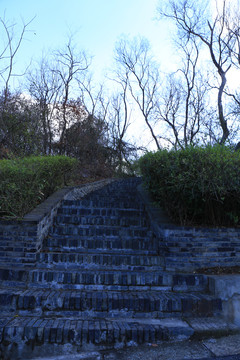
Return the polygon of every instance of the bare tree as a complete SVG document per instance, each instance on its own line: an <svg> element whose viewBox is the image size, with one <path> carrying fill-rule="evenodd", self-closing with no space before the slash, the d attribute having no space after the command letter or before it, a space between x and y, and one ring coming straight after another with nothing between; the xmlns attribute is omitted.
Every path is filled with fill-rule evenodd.
<svg viewBox="0 0 240 360"><path fill-rule="evenodd" d="M116 73L118 80L127 85L127 88L131 96L141 113L155 143L157 149L160 149L160 145L158 137L154 129L155 117L154 111L160 83L160 77L158 67L150 55L150 46L148 40L141 38L136 38L132 41L129 41L123 38L119 42L116 47L116 55L115 59L119 66L119 69Z"/></svg>
<svg viewBox="0 0 240 360"><path fill-rule="evenodd" d="M84 51L76 53L73 43L72 37L70 37L67 44L63 50L58 50L55 54L55 58L56 66L53 70L58 76L62 84L61 106L60 103L58 109L61 114L59 120L59 133L60 138L59 147L60 154L64 154L65 150L65 134L67 129L70 124L69 122L70 120L67 116L68 103L71 97L71 92L73 89L73 84L77 82L77 78L84 72L88 69L89 65L89 61Z"/></svg>
<svg viewBox="0 0 240 360"><path fill-rule="evenodd" d="M181 134L182 124L179 118L179 114L181 113L182 95L182 86L172 74L167 77L157 105L157 116L160 122L162 122L162 132L161 139L165 142L170 143L174 148L183 147L181 139Z"/></svg>
<svg viewBox="0 0 240 360"><path fill-rule="evenodd" d="M227 139L229 135L229 130L226 118L225 119L223 104L223 96L227 81L226 75L232 66L231 57L231 49L235 48L236 38L229 30L229 21L227 4L227 0L224 0L221 11L218 11L216 16L212 19L206 13L205 8L198 3L192 0L184 0L178 1L173 0L169 1L167 10L163 11L159 9L159 12L166 17L174 20L178 29L180 38L185 39L186 42L190 41L195 38L199 39L201 43L205 45L209 51L211 61L215 68L220 79L220 83L218 87L218 93L217 102L219 122L222 130L222 135L220 143L224 143Z"/></svg>
<svg viewBox="0 0 240 360"><path fill-rule="evenodd" d="M113 158L118 160L115 165L121 173L123 168L124 161L128 163L128 158L131 152L132 147L126 140L127 131L130 124L130 117L126 94L127 90L127 82L121 83L120 84L122 91L112 96L109 108L108 117L108 126L110 134L110 142L112 150L114 154Z"/></svg>
<svg viewBox="0 0 240 360"><path fill-rule="evenodd" d="M37 68L33 71L30 71L27 78L27 84L29 93L36 103L38 110L39 121L42 127L43 135L43 154L52 154L52 149L53 141L56 130L55 117L55 111L58 103L60 103L62 91L62 84L57 74L53 70L54 66L47 61L45 55L39 63Z"/></svg>
<svg viewBox="0 0 240 360"><path fill-rule="evenodd" d="M24 39L24 36L28 30L28 28L33 19L27 23L23 23L23 24L18 35L16 31L17 24L11 23L4 18L0 17L0 30L2 34L2 41L0 47L0 82L1 90L0 123L0 147L4 149L9 142L9 135L16 127L16 120L21 121L19 117L13 119L12 115L7 113L13 111L13 95L10 91L10 80L15 76L19 76L24 74L18 74L14 73L14 67L16 59L17 54L19 50ZM15 97L19 99L18 95Z"/></svg>
<svg viewBox="0 0 240 360"><path fill-rule="evenodd" d="M150 54L150 50L149 43L143 39L136 39L132 42L124 39L117 45L116 52L116 59L119 66L116 75L117 81L125 88L126 100L129 104L131 97L142 115L150 131L157 149L160 149L166 141L175 147L184 147L197 141L202 123L203 114L205 110L204 104L206 92L206 87L198 71L197 67L199 59L199 46L195 38L190 42L183 41L178 43L178 48L180 48L182 55L182 64L174 74L160 78L160 74L158 66Z"/></svg>
<svg viewBox="0 0 240 360"><path fill-rule="evenodd" d="M17 54L24 39L24 35L29 30L27 29L33 20L33 19L27 23L23 23L22 27L18 35L15 34L16 24L14 23L10 23L3 18L0 18L0 25L2 29L3 33L3 39L2 46L0 50L0 75L3 85L4 102L6 105L9 89L9 85L11 77L16 76L20 76L20 74L15 74L13 73L15 61Z"/></svg>

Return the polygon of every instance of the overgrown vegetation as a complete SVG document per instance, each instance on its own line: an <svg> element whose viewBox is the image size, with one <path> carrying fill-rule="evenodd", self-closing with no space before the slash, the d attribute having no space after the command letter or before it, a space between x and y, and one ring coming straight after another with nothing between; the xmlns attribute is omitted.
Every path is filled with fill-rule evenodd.
<svg viewBox="0 0 240 360"><path fill-rule="evenodd" d="M214 146L198 147L189 147L179 150L161 150L155 153L149 153L140 159L140 165L145 183L156 201L167 211L171 218L182 225L236 226L240 224L240 151L233 151L230 147L219 145Z"/></svg>
<svg viewBox="0 0 240 360"><path fill-rule="evenodd" d="M0 216L21 216L41 201L63 183L64 174L73 166L74 160L58 157L62 155L78 159L74 172L74 183L78 184L113 176L136 174L137 163L133 162L152 142L159 151L154 154L150 153L141 159L141 168L147 183L156 200L160 202L174 219L182 224L240 225L239 204L239 154L224 146L193 147L199 144L236 144L239 139L240 93L239 86L234 81L240 68L239 51L240 38L239 11L229 0L225 0L212 11L211 7L191 0L162 1L157 11L162 19L170 19L175 26L173 36L178 55L174 62L176 66L172 73L161 67L151 50L149 41L141 37L137 38L121 37L115 46L115 65L102 84L96 84L92 78L91 60L84 50L77 47L73 36L69 36L67 42L59 48L49 52L18 74L15 70L16 56L31 22L23 23L19 33L15 32L16 23L0 18L0 29L2 36L0 55L0 170ZM11 88L17 75L21 75L18 89ZM174 149L168 152L160 150L165 145ZM128 130L134 126L134 133ZM19 157L25 159L14 160ZM65 159L63 163L59 159Z"/></svg>
<svg viewBox="0 0 240 360"><path fill-rule="evenodd" d="M26 214L60 187L66 184L66 176L69 179L71 173L77 163L75 159L64 156L44 156L40 157L30 157L13 160L0 160L0 216L9 217L21 217Z"/></svg>

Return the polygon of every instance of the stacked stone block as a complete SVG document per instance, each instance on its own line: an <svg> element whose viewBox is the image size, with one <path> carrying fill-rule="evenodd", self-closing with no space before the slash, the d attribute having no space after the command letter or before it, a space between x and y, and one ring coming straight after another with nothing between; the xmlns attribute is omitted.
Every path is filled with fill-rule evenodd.
<svg viewBox="0 0 240 360"><path fill-rule="evenodd" d="M166 241L151 228L151 219L147 214L143 203L138 196L137 188L140 179L128 179L113 182L102 188L88 194L81 199L63 200L57 209L48 233L35 255L35 263L30 267L26 267L23 260L17 267L15 263L1 261L0 270L0 309L1 313L0 330L1 351L3 359L20 357L26 349L25 358L38 354L46 346L63 346L68 345L77 351L92 345L104 348L135 343L157 342L162 340L187 339L194 335L194 329L190 324L192 318L210 318L221 314L222 304L220 299L208 293L208 278L204 275L166 271L165 259L167 254Z"/></svg>

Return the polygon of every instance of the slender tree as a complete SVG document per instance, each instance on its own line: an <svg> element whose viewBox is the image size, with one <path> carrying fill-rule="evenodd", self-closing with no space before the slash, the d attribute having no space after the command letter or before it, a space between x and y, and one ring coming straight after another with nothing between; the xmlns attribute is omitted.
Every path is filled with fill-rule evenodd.
<svg viewBox="0 0 240 360"><path fill-rule="evenodd" d="M58 113L60 113L59 124L59 137L60 135L59 150L60 154L64 154L66 145L64 141L66 131L69 126L69 120L70 120L67 116L68 103L71 98L71 92L73 89L73 84L76 83L78 77L89 68L89 60L86 55L84 51L76 53L73 43L73 38L70 36L68 41L65 47L61 50L56 51L55 56L56 68L52 69L58 76L62 84L62 96L61 103L58 107Z"/></svg>
<svg viewBox="0 0 240 360"><path fill-rule="evenodd" d="M31 97L35 102L38 109L38 118L42 128L43 136L43 148L42 150L44 154L51 154L53 149L52 148L54 139L56 132L56 128L55 115L57 104L59 104L61 100L62 88L62 84L58 76L53 70L54 66L48 62L46 54L39 63L36 69L32 71L29 71L27 78L27 85L29 93Z"/></svg>
<svg viewBox="0 0 240 360"><path fill-rule="evenodd" d="M229 130L226 117L224 113L223 98L227 80L227 74L232 65L231 56L231 49L235 49L236 38L230 30L229 32L229 14L227 4L227 0L224 0L221 10L217 9L217 15L212 18L206 10L206 7L192 0L179 0L181 1L170 0L166 10L159 9L160 14L171 19L176 23L179 33L179 37L183 39L187 42L197 38L208 49L211 61L216 70L220 80L218 88L217 104L219 121L222 132L220 143L224 143L227 139L229 135Z"/></svg>
<svg viewBox="0 0 240 360"><path fill-rule="evenodd" d="M115 59L119 67L116 74L119 81L126 84L129 92L135 104L143 117L146 124L151 134L151 136L157 148L160 149L159 139L154 128L155 118L155 114L154 112L160 84L160 76L158 67L151 57L149 43L146 39L140 38L136 38L131 41L129 41L124 38L117 43Z"/></svg>

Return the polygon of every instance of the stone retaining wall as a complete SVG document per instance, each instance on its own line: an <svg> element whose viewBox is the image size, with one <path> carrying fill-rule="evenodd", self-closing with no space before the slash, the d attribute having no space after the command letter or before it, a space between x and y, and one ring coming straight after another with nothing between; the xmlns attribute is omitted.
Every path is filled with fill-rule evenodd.
<svg viewBox="0 0 240 360"><path fill-rule="evenodd" d="M161 251L164 251L165 263L166 270L192 271L203 267L230 266L240 265L240 229L236 228L215 228L193 227L188 227L178 226L172 223L165 213L156 205L144 188L140 185L138 189L141 197L148 213L152 228L160 241Z"/></svg>
<svg viewBox="0 0 240 360"><path fill-rule="evenodd" d="M56 192L24 217L22 220L0 220L0 263L19 265L23 264L31 266L36 262L36 254L41 250L43 239L47 236L48 232L62 200L67 199L78 199L84 196L88 193L104 186L114 180L109 179L87 184L77 187L70 187L62 189Z"/></svg>
<svg viewBox="0 0 240 360"><path fill-rule="evenodd" d="M176 227L171 229L164 228L160 228L158 234L166 246L167 251L166 256L166 270L194 270L205 267L228 266L240 265L240 229L228 229L220 228L216 229L200 228L182 228Z"/></svg>
<svg viewBox="0 0 240 360"><path fill-rule="evenodd" d="M182 227L174 225L160 208L156 207L154 203L140 184L138 189L150 219L152 229L159 239L159 251L161 256L164 256L166 270L177 270L186 272L195 270L203 267L226 266L234 266L240 264L240 229L228 228L219 228L215 229L196 227ZM78 199L84 196L88 193L104 186L113 180L109 179L73 188L66 188L58 191L28 214L21 220L0 220L0 262L8 264L11 263L15 265L24 263L30 266L34 264L36 260L36 255L41 249L43 240L47 234L62 200L65 199Z"/></svg>

